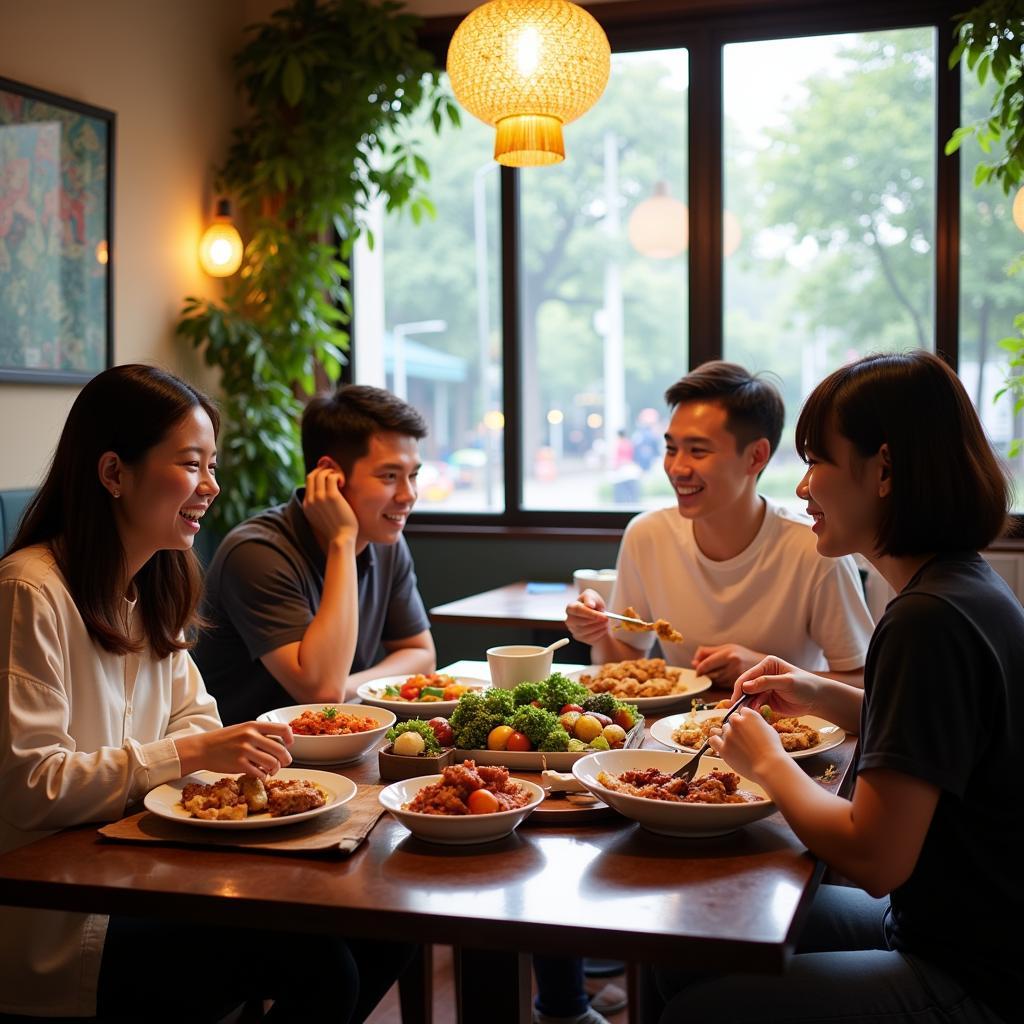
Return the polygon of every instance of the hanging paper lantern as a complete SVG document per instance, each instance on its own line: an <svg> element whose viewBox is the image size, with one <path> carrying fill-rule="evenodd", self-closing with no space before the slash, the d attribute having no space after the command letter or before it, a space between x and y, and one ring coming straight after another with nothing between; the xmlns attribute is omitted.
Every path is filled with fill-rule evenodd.
<svg viewBox="0 0 1024 1024"><path fill-rule="evenodd" d="M562 127L584 114L601 96L610 74L610 47L602 28L589 13L567 0L491 0L469 13L452 36L447 58L447 69L456 99L470 114L497 128L494 156L500 164L517 167L553 164L565 159Z"/></svg>
<svg viewBox="0 0 1024 1024"><path fill-rule="evenodd" d="M634 249L642 255L655 259L669 259L684 253L688 244L688 211L686 205L671 195L667 183L662 181L655 184L652 195L637 205L630 216L627 225L627 235Z"/></svg>

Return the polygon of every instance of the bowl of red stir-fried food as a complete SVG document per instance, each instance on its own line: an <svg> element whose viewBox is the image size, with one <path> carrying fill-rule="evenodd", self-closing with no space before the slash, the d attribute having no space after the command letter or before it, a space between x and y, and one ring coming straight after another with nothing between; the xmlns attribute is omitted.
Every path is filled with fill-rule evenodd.
<svg viewBox="0 0 1024 1024"><path fill-rule="evenodd" d="M440 775L428 775L393 783L380 793L380 802L390 813L416 836L432 842L450 844L467 844L493 841L510 834L518 825L545 797L540 786L524 780L511 778L506 767L477 765L471 759L461 763L446 767Z"/></svg>
<svg viewBox="0 0 1024 1024"><path fill-rule="evenodd" d="M340 764L353 762L378 746L388 728L395 723L396 717L391 711L355 704L304 704L277 709L259 716L258 720L289 724L295 740L289 751L296 762L311 764L327 763Z"/></svg>
<svg viewBox="0 0 1024 1024"><path fill-rule="evenodd" d="M651 831L670 836L691 837L719 835L730 832L774 813L775 807L765 791L756 783L735 773L719 758L704 756L690 782L672 778L672 773L683 766L690 754L639 748L597 752L575 761L572 773L590 792L625 816L634 820Z"/></svg>

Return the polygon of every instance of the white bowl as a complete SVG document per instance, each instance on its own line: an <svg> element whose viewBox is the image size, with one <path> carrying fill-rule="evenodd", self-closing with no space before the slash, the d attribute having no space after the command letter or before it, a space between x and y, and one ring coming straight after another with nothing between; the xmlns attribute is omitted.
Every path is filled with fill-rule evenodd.
<svg viewBox="0 0 1024 1024"><path fill-rule="evenodd" d="M380 803L402 824L418 838L435 843L458 845L481 843L497 840L511 833L544 799L544 792L539 785L520 779L513 780L529 793L530 799L526 805L518 809L487 814L452 815L429 814L404 810L403 805L411 802L420 789L438 782L444 776L436 774L394 782L379 793Z"/></svg>
<svg viewBox="0 0 1024 1024"><path fill-rule="evenodd" d="M677 837L699 837L725 834L772 814L776 808L763 788L756 783L741 776L740 788L766 798L759 802L714 804L671 802L627 795L607 789L597 779L600 772L617 775L629 770L653 768L669 774L680 768L691 755L668 751L642 749L603 750L582 758L573 764L572 773L589 791L623 815L636 821L652 832ZM696 775L703 775L713 769L731 770L721 759L706 756L701 759Z"/></svg>
<svg viewBox="0 0 1024 1024"><path fill-rule="evenodd" d="M600 594L606 605L610 602L617 579L617 569L576 569L573 575L576 588L579 594L585 589L591 589Z"/></svg>
<svg viewBox="0 0 1024 1024"><path fill-rule="evenodd" d="M317 712L325 708L332 707L345 714L375 719L379 724L376 728L355 734L317 736L295 735L293 744L289 749L294 761L307 764L344 764L354 762L379 745L385 732L397 721L396 716L389 711L360 704L323 703L298 705L276 709L260 715L256 721L288 724L306 711Z"/></svg>

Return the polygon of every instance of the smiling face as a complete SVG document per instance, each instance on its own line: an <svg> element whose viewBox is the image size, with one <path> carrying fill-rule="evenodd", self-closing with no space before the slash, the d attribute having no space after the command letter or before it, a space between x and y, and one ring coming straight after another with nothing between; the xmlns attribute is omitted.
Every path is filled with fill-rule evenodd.
<svg viewBox="0 0 1024 1024"><path fill-rule="evenodd" d="M807 470L796 490L798 497L807 502L807 511L814 521L812 528L816 536L818 554L835 557L857 552L870 558L876 551L878 531L885 501L891 491L891 472L887 445L883 445L879 452L868 458L861 457L850 441L831 430L825 440L830 458L806 448Z"/></svg>
<svg viewBox="0 0 1024 1024"><path fill-rule="evenodd" d="M770 447L766 439L754 440L739 451L736 436L727 429L727 412L721 404L713 401L684 402L675 408L665 436L664 468L676 496L679 513L687 519L696 520L725 513L750 497L756 487L757 476L770 457Z"/></svg>
<svg viewBox="0 0 1024 1024"><path fill-rule="evenodd" d="M195 406L169 430L165 437L133 465L124 464L110 452L101 458L101 480L115 496L112 505L117 526L130 568L135 571L159 550L188 550L200 528L200 521L219 491L214 475L216 466L216 438L210 418L202 407Z"/></svg>
<svg viewBox="0 0 1024 1024"><path fill-rule="evenodd" d="M417 440L411 436L392 432L379 432L370 436L367 454L355 462L345 479L342 494L354 511L359 524L357 546L360 550L368 543L392 544L397 542L418 495L417 478L421 466Z"/></svg>

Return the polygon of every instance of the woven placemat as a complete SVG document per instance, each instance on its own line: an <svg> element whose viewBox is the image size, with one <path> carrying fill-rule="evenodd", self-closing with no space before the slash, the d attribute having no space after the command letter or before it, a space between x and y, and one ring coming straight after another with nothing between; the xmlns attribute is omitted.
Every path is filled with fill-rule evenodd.
<svg viewBox="0 0 1024 1024"><path fill-rule="evenodd" d="M220 830L179 824L146 811L133 814L99 829L99 833L107 839L122 842L150 842L196 846L212 846L293 854L307 853L349 855L362 843L384 811L377 796L384 786L361 783L354 798L337 809L299 823L255 830Z"/></svg>

